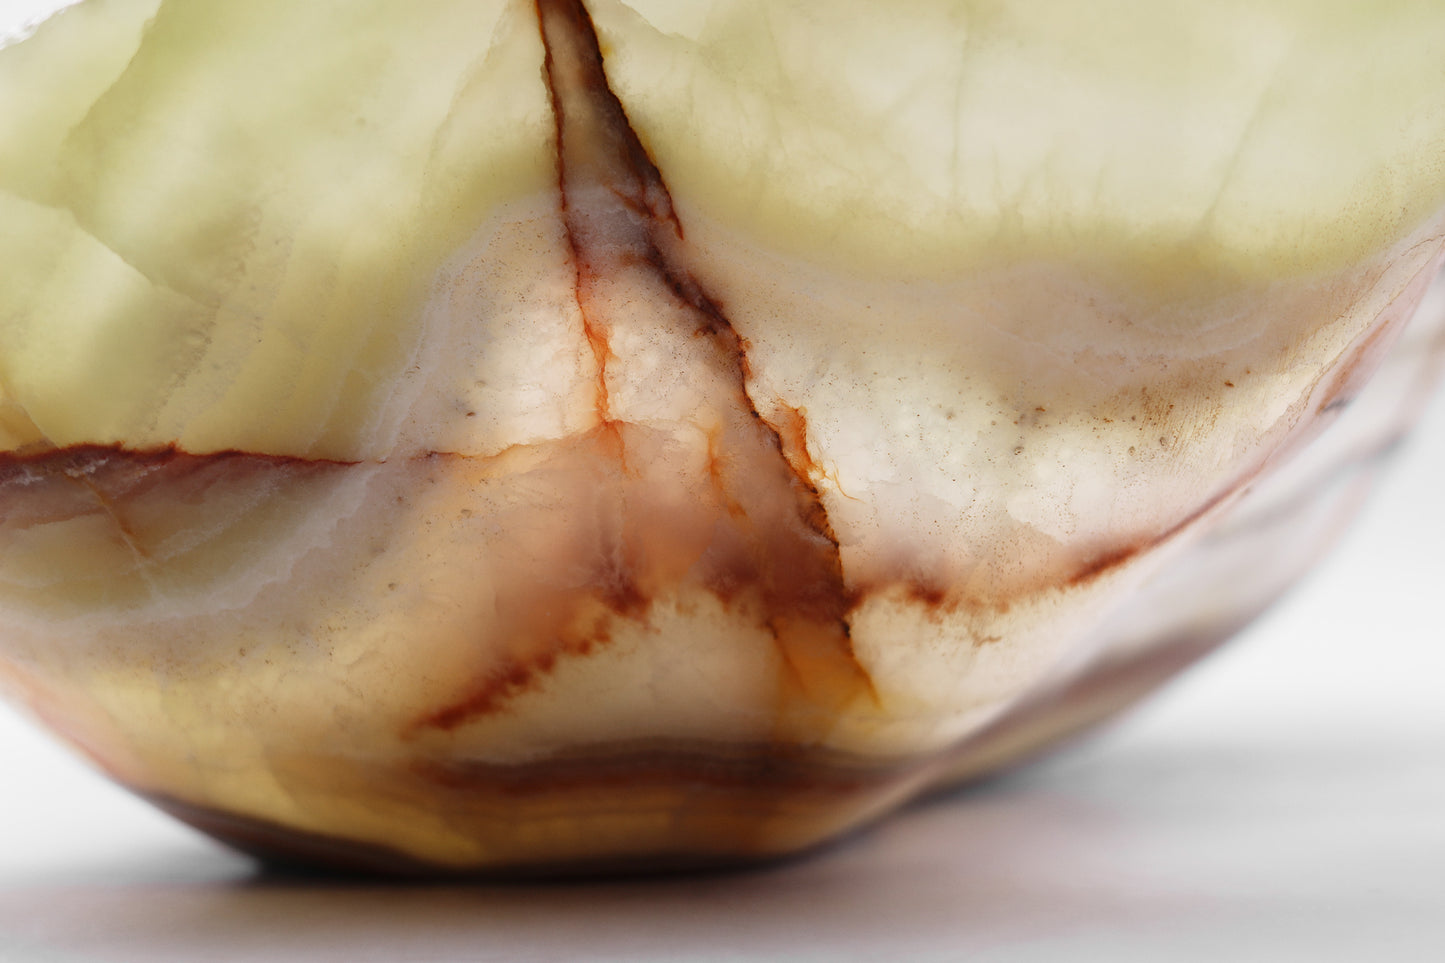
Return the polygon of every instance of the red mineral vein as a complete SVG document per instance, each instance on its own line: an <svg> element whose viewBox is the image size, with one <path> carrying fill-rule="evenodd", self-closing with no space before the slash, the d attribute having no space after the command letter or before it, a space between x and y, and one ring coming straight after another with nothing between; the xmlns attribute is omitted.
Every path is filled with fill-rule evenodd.
<svg viewBox="0 0 1445 963"><path fill-rule="evenodd" d="M729 323L722 305L664 253L684 237L668 189L607 82L598 39L589 15L578 0L536 0L545 54L544 69L555 116L561 215L575 272L576 300L586 341L596 362L596 428L588 445L589 457L614 458L622 471L596 477L597 504L590 533L578 535L577 545L591 550L566 554L572 565L590 568L585 588L550 595L545 617L518 613L500 630L511 655L488 670L457 699L417 722L420 727L450 730L494 711L556 669L560 657L591 652L610 641L607 625L611 616L645 623L657 598L704 589L772 635L789 679L786 698L835 708L860 697L875 698L870 680L853 654L847 617L853 601L844 579L838 544L811 477L801 436L788 442L759 412L749 395L746 345ZM721 384L726 396L715 401L717 424L698 423L707 444L704 478L666 477L667 467L648 479L646 466L666 459L666 449L652 449L647 427L622 421L617 406L617 386L648 381L647 362L618 355L622 328L673 344L675 356L696 363L700 395ZM645 301L631 287L619 296L619 277L648 276ZM654 318L685 318L685 326L652 330ZM696 498L690 490L678 508L677 491L697 484ZM806 432L800 411L793 432ZM677 422L686 423L693 415L675 411Z"/></svg>
<svg viewBox="0 0 1445 963"><path fill-rule="evenodd" d="M608 425L612 420L607 379L609 361L613 359L609 330L589 311L586 293L587 275L583 268L584 256L578 245L575 232L569 228L565 233L565 239L574 273L574 296L578 307L585 339L592 354L596 369L594 409L599 425ZM558 160L559 212L565 226L569 224L572 212L568 194L568 187L562 160L569 137L562 112L557 106L559 98L556 77L558 69L552 45L547 43L544 31L544 75L553 107L554 126Z"/></svg>

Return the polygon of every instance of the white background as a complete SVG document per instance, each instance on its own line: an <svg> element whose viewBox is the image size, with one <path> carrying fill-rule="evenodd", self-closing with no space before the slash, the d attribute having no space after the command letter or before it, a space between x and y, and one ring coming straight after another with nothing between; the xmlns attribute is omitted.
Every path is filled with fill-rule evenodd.
<svg viewBox="0 0 1445 963"><path fill-rule="evenodd" d="M273 878L110 786L8 710L0 715L0 962L188 963L275 960L395 963L476 960L1311 960L1445 960L1445 648L1442 644L1445 404L1437 404L1360 523L1315 576L1245 635L1105 736L1011 777L916 805L874 829L805 860L744 874L573 885L415 887ZM0 0L1 33L55 0Z"/></svg>

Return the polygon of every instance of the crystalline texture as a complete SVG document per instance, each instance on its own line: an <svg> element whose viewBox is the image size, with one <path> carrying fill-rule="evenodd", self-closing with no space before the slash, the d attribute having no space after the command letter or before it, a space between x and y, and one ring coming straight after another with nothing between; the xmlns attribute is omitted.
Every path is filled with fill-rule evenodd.
<svg viewBox="0 0 1445 963"><path fill-rule="evenodd" d="M927 786L1001 766L1117 710L1237 629L1317 555L1432 374L1442 311L1432 300L1392 351L1441 263L1445 110L1435 64L1445 20L1431 5L1117 3L1082 20L1077 5L676 2L442 0L438 3L90 0L0 54L0 686L121 781L216 835L261 852L374 869L519 870L714 862L794 851L863 822ZM1340 417L1388 352L1387 375Z"/></svg>

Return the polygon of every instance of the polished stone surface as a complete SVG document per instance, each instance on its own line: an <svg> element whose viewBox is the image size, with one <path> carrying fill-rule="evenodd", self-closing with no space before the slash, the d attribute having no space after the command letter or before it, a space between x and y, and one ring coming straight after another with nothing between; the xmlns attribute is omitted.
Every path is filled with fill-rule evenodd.
<svg viewBox="0 0 1445 963"><path fill-rule="evenodd" d="M581 885L395 886L258 875L252 864L171 823L94 776L9 714L0 719L0 756L8 770L29 773L0 796L0 956L8 963L249 963L283 958L325 963L527 961L581 958L610 961L921 960L1071 961L1081 959L1345 963L1365 958L1430 963L1445 940L1445 820L1445 717L1437 682L1445 673L1435 604L1445 568L1432 547L1445 533L1435 480L1445 468L1445 410L1442 403L1358 527L1310 581L1240 639L1102 739L1012 777L928 801L811 859L746 873Z"/></svg>
<svg viewBox="0 0 1445 963"><path fill-rule="evenodd" d="M897 17L866 1L830 7L737 0L435 0L105 0L66 10L0 55L0 689L114 778L173 814L247 850L353 869L464 873L613 872L764 860L837 839L926 791L998 769L1117 710L1235 632L1322 552L1406 427L1444 350L1442 296L1425 297L1445 257L1445 98L1436 80L1445 13L1421 4L1387 17L1357 9L1153 2L1114 18L928 0Z"/></svg>

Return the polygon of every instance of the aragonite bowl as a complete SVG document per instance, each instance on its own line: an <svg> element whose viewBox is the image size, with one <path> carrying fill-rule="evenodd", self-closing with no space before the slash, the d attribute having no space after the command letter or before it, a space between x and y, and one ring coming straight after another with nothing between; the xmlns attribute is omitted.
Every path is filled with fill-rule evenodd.
<svg viewBox="0 0 1445 963"><path fill-rule="evenodd" d="M266 856L366 871L510 874L716 865L798 852L870 821L924 791L1011 765L1118 712L1237 631L1318 559L1421 404L1445 346L1445 297L1437 287L1445 235L1445 15L1436 5L1126 2L1102 11L1068 3L521 0L85 0L0 47L0 689L118 781L217 837Z"/></svg>

